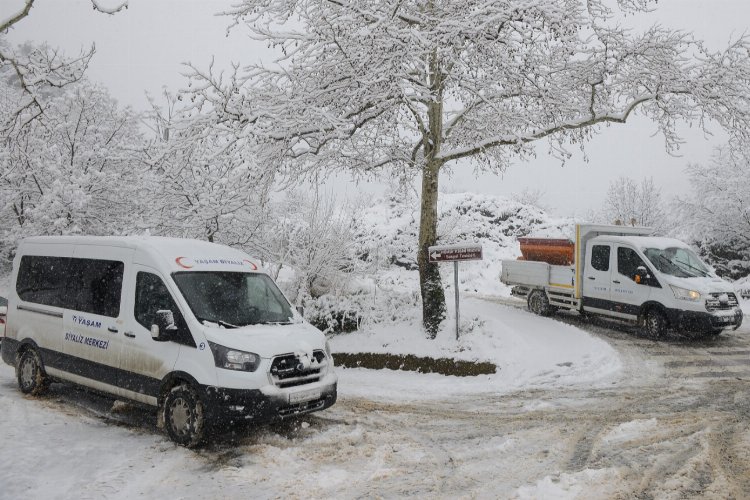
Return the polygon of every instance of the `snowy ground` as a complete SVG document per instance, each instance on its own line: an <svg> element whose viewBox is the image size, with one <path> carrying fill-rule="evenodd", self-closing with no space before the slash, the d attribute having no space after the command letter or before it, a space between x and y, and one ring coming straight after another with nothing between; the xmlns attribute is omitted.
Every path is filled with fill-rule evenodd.
<svg viewBox="0 0 750 500"><path fill-rule="evenodd" d="M0 479L0 498L227 498L359 498L364 497L499 498L747 498L750 494L750 402L746 386L750 378L750 330L747 326L704 343L655 342L637 336L632 328L584 323L575 315L553 319L537 318L520 309L466 299L466 321L480 315L485 319L456 343L449 325L434 343L400 328L334 339L335 349L384 350L494 361L502 370L495 376L466 379L393 371L341 370L340 402L329 410L284 425L239 430L198 452L173 446L154 426L154 413L58 384L43 398L24 397L17 391L12 367L0 365L0 407L3 413Z"/></svg>
<svg viewBox="0 0 750 500"><path fill-rule="evenodd" d="M609 384L618 377L622 367L619 355L609 344L574 326L533 315L524 310L475 298L463 299L461 307L462 333L457 341L455 331L455 319L449 319L435 340L426 339L420 332L419 319L415 318L409 323L374 327L362 333L335 336L330 342L334 352L369 352L399 354L411 354L428 357L493 362L500 370L494 375L475 377L447 377L435 374L420 374L378 370L354 369L340 370L341 392L347 395L390 401L444 398L463 394L482 393L499 394L521 389L561 387L581 384L591 387Z"/></svg>

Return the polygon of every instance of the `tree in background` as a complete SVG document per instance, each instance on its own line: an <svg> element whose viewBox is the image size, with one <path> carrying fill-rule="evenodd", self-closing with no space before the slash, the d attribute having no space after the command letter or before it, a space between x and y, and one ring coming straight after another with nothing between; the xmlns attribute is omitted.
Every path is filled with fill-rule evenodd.
<svg viewBox="0 0 750 500"><path fill-rule="evenodd" d="M264 239L255 250L256 254L275 264L273 271L275 279L285 264L295 270L294 284L288 292L292 300L302 306L310 298L314 299L328 293L337 293L344 289L352 267L354 240L354 225L356 210L349 206L337 203L335 196L324 196L318 188L310 195L297 191L289 192L285 199L272 204L273 217L268 222Z"/></svg>
<svg viewBox="0 0 750 500"><path fill-rule="evenodd" d="M138 117L129 109L120 109L108 92L84 80L57 90L56 95L47 97L44 110L44 119L30 122L6 139L0 152L0 218L7 223L2 226L2 242L10 248L23 236L46 234L115 234L130 231L144 225L149 207L142 188L147 182L149 168L145 161L145 142L139 131ZM17 89L5 87L6 93L18 95Z"/></svg>
<svg viewBox="0 0 750 500"><path fill-rule="evenodd" d="M6 18L0 18L0 77L17 87L20 92L15 107L5 110L0 117L0 137L11 135L37 119L43 119L46 110L48 96L56 94L55 89L59 89L81 80L95 51L94 46L87 50L82 50L76 57L67 57L54 48L44 44L37 46L26 44L19 47L12 47L2 38L6 33L29 15L36 0L25 0L23 7L16 13ZM112 15L127 7L127 0L119 1L110 6L103 6L99 0L90 0L95 11Z"/></svg>
<svg viewBox="0 0 750 500"><path fill-rule="evenodd" d="M500 171L514 161L536 155L535 143L546 139L551 154L563 160L569 157L568 147L579 147L608 124L625 123L635 111L655 122L671 148L679 143L674 124L684 119L701 125L714 120L737 136L746 136L750 128L748 38L735 39L724 51L713 52L687 34L656 26L638 34L617 24L620 12L648 11L650 0L618 0L616 6L603 0L515 1L500 2L431 0L342 1L338 0L243 0L226 15L250 30L251 36L279 49L279 59L270 65L256 65L227 76L193 69L188 96L195 106L211 116L217 127L232 129L238 138L256 137L259 162L280 173L298 177L317 171L349 170L361 176L389 172L422 177L418 259L424 328L434 338L447 310L438 267L428 262L427 248L437 241L437 207L439 176L447 168L469 172L476 168Z"/></svg>
<svg viewBox="0 0 750 500"><path fill-rule="evenodd" d="M199 120L192 120L188 112L178 109L179 101L169 93L165 93L164 106L158 106L152 101L152 111L147 122L155 133L158 139L150 150L155 183L148 187L153 201L153 229L156 233L179 237L195 238L234 246L251 247L259 238L258 232L268 217L268 200L275 178L274 172L259 167L253 155L253 150L219 128L207 127Z"/></svg>
<svg viewBox="0 0 750 500"><path fill-rule="evenodd" d="M742 150L735 150L725 147L717 149L711 161L707 165L691 164L686 170L690 180L692 191L690 197L678 199L677 204L682 219L687 225L688 236L698 243L702 253L721 275L734 279L740 278L750 274L750 182L750 151L746 148Z"/></svg>
<svg viewBox="0 0 750 500"><path fill-rule="evenodd" d="M654 185L653 178L643 178L639 186L634 179L622 177L610 183L602 211L601 218L609 224L618 222L624 225L633 225L651 227L658 230L664 227L666 214L661 197L661 190Z"/></svg>

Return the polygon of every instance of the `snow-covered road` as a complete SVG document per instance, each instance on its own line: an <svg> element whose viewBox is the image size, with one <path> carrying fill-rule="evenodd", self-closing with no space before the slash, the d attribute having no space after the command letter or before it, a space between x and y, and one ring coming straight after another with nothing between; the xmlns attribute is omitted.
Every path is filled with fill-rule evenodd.
<svg viewBox="0 0 750 500"><path fill-rule="evenodd" d="M616 348L624 365L621 377L608 385L537 388L507 393L474 393L446 398L375 400L344 391L338 404L325 412L290 423L222 436L215 444L195 452L174 446L153 425L153 413L103 398L56 384L50 395L40 399L24 397L17 391L12 368L0 366L0 406L2 413L2 444L0 450L0 498L222 498L238 495L244 498L359 498L363 497L498 498L745 498L750 496L750 334L747 326L706 342L655 342L635 336L631 328L608 328L596 323L579 325ZM342 370L342 380L362 378L358 370ZM564 318L567 323L581 324L579 318ZM425 376L425 392L432 380Z"/></svg>

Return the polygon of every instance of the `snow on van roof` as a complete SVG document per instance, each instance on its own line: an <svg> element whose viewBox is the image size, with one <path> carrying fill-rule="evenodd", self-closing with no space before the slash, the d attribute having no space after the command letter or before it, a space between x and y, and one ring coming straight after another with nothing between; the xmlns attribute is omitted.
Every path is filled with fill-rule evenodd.
<svg viewBox="0 0 750 500"><path fill-rule="evenodd" d="M664 249L672 247L685 248L690 248L690 246L683 242L675 238L648 236L627 236L603 235L595 238L594 240L598 240L600 239L615 242L627 243L643 249L649 248Z"/></svg>
<svg viewBox="0 0 750 500"><path fill-rule="evenodd" d="M20 244L57 244L80 245L95 245L128 248L158 256L165 260L171 271L202 270L234 270L243 272L260 270L259 260L252 258L240 250L220 244L191 239L153 236L41 236L24 239Z"/></svg>

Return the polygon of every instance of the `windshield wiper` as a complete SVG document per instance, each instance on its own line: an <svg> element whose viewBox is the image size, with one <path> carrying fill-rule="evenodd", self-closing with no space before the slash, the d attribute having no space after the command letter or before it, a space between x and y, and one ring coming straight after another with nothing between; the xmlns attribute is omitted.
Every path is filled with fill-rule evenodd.
<svg viewBox="0 0 750 500"><path fill-rule="evenodd" d="M206 322L210 323L214 323L226 328L232 329L239 328L239 326L228 323L222 320L214 320L196 316L196 320L197 319L203 324L207 323Z"/></svg>
<svg viewBox="0 0 750 500"><path fill-rule="evenodd" d="M698 273L700 273L695 277L705 277L709 275L704 271L699 268L693 266L688 263L678 260L673 261L677 264L679 264L683 265L692 270Z"/></svg>

